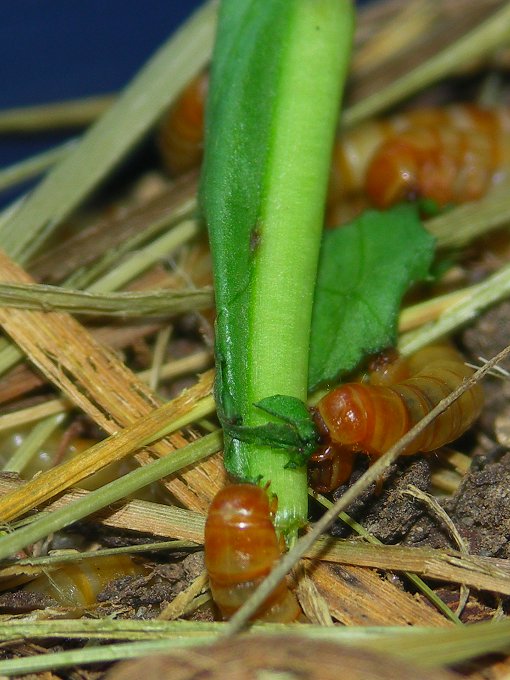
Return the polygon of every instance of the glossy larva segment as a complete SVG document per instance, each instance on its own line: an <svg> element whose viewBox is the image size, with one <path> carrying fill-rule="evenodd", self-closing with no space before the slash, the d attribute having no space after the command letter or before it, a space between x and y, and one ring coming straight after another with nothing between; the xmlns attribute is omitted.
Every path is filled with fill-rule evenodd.
<svg viewBox="0 0 510 680"><path fill-rule="evenodd" d="M440 402L462 384L474 372L465 364L461 355L448 345L439 345L424 348L407 359L399 359L398 371L392 372L385 363L371 373L371 383L348 383L330 391L319 402L315 411L315 418L325 444L311 458L310 474L311 484L317 478L320 485L313 487L322 492L334 489L347 480L352 470L352 454L358 452L377 458L387 451ZM483 390L477 383L472 386L427 426L403 451L403 456L436 450L460 437L475 421L483 408ZM393 375L411 376L392 385L389 381ZM331 459L344 456L345 460L342 464ZM323 454L325 446L329 455Z"/></svg>
<svg viewBox="0 0 510 680"><path fill-rule="evenodd" d="M91 606L95 603L98 595L108 583L126 576L134 576L146 573L145 567L135 561L128 555L103 556L84 559L80 561L65 564L54 570L50 570L24 586L24 590L39 593L50 597L62 606L78 608Z"/></svg>
<svg viewBox="0 0 510 680"><path fill-rule="evenodd" d="M204 73L196 76L183 91L173 107L168 112L161 122L158 135L158 143L163 162L171 174L176 176L199 166L203 153L205 102L208 86L208 75Z"/></svg>
<svg viewBox="0 0 510 680"><path fill-rule="evenodd" d="M237 484L225 488L218 493L211 503L205 527L205 561L208 572L213 598L224 618L229 618L248 598L269 573L281 555L281 544L276 534L271 517L275 510L266 491L258 486L249 484ZM296 599L283 580L252 618L259 620L279 622L295 621L301 614Z"/></svg>
<svg viewBox="0 0 510 680"><path fill-rule="evenodd" d="M504 107L485 108L472 104L455 104L450 106L424 108L409 111L380 120L368 121L350 130L339 133L333 148L328 197L328 224L337 221L339 205L345 205L345 198L365 194L374 207L385 208L405 199L422 197L432 199L441 205L471 201L481 197L492 182L500 181L510 165L510 111ZM164 163L174 177L198 166L202 159L206 94L208 87L208 73L201 73L187 86L161 123L158 141Z"/></svg>

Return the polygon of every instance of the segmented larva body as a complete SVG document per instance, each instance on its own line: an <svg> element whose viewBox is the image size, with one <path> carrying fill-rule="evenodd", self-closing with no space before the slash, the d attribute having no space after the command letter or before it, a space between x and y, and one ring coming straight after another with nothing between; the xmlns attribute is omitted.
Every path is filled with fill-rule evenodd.
<svg viewBox="0 0 510 680"><path fill-rule="evenodd" d="M329 203L333 204L347 194L364 191L373 205L383 208L407 198L425 197L433 199L442 205L479 199L489 186L510 163L510 113L506 108L483 109L474 105L463 104L440 108L419 109L383 120L366 123L344 135L334 147Z"/></svg>
<svg viewBox="0 0 510 680"><path fill-rule="evenodd" d="M510 111L504 108L484 109L475 105L460 104L446 107L419 109L381 120L368 122L339 135L333 149L328 202L328 223L335 222L338 204L347 196L366 195L373 206L384 208L407 198L427 197L442 205L479 199L491 184L510 164ZM162 123L160 134L160 146L166 165L173 174L179 174L200 164L203 148L204 104L208 83L208 74L201 74L190 83Z"/></svg>
<svg viewBox="0 0 510 680"><path fill-rule="evenodd" d="M212 596L225 620L236 612L269 573L281 554L281 548L271 518L275 508L271 506L267 492L258 486L249 484L237 484L225 488L216 495L210 506L205 528L205 563L208 571ZM300 609L295 597L288 587L285 581L281 581L252 618L259 620L277 622L292 622L300 616Z"/></svg>
<svg viewBox="0 0 510 680"><path fill-rule="evenodd" d="M205 102L208 85L208 75L203 73L194 78L183 91L178 99L161 122L159 133L159 146L165 165L173 175L179 175L198 166L201 162L203 151L204 123Z"/></svg>
<svg viewBox="0 0 510 680"><path fill-rule="evenodd" d="M440 345L422 349L407 359L400 359L394 370L388 376L386 369L377 371L371 375L371 384L349 383L332 390L319 401L314 416L326 443L326 452L321 448L311 461L311 483L318 491L328 491L346 481L351 472L349 459L355 451L378 457L388 450L445 397L474 373L453 348ZM480 385L473 385L418 435L403 451L403 455L432 451L456 439L468 429L480 413L483 405L483 393ZM333 459L346 455L348 460L342 466ZM397 375L399 382L391 382Z"/></svg>
<svg viewBox="0 0 510 680"><path fill-rule="evenodd" d="M57 569L41 575L26 585L23 589L49 596L63 606L80 608L93 605L96 601L98 595L106 586L110 582L126 576L134 576L146 573L146 569L141 564L137 563L128 555L121 555L90 558L84 560L63 565Z"/></svg>

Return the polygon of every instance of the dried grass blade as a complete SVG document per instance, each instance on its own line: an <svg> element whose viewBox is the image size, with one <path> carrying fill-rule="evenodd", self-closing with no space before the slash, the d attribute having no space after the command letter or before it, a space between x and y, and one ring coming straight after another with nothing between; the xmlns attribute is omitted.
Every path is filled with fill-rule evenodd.
<svg viewBox="0 0 510 680"><path fill-rule="evenodd" d="M0 432L41 420L47 417L71 411L73 407L71 402L66 399L58 398L48 400L36 405L14 411L0 417ZM181 359L169 362L161 367L160 380L167 380L182 375L203 371L211 365L212 359L211 353L207 351L202 351ZM147 383L150 376L150 369L136 374ZM42 379L34 385L37 386L43 383ZM209 379L212 380L212 373L208 373Z"/></svg>
<svg viewBox="0 0 510 680"><path fill-rule="evenodd" d="M114 354L101 345L73 318L62 313L30 311L0 308L0 321L6 331L23 350L34 364L73 402L109 433L113 433L140 418L146 416L161 403L145 383L134 375ZM30 283L30 277L4 255L0 254L0 280ZM150 450L158 456L166 455L170 450L184 446L195 435L176 432L165 440L154 445ZM180 417L200 398L210 394L212 384L205 380L194 390L181 399L175 416ZM181 484L175 485L169 480L167 488L177 494L182 491L186 496L180 499L194 509L202 509L210 500L211 496L195 499ZM143 464L150 460L149 452L139 452L136 459ZM208 487L209 493L215 495L215 478ZM194 471L189 471L187 475L193 477Z"/></svg>
<svg viewBox="0 0 510 680"><path fill-rule="evenodd" d="M132 500L95 512L93 516L89 516L87 521L122 530L130 530L145 534L150 533L155 536L192 541L199 544L203 543L205 516L196 512L172 506L138 500ZM78 489L73 489L66 492L57 499L45 506L44 513L50 513L58 509L68 506L76 501L89 496L91 492ZM15 475L0 474L0 496L24 488L25 482L21 482Z"/></svg>
<svg viewBox="0 0 510 680"><path fill-rule="evenodd" d="M210 644L222 636L228 624L180 621L176 622L156 621L103 620L91 620L12 623L5 627L5 633L17 640L26 636L36 637L107 638L130 640L130 644L89 645L83 649L52 653L0 661L0 672L6 674L30 673L70 666L140 657L149 657L176 648ZM253 626L254 633L267 635L267 644L270 645L274 634L283 633L296 636L296 645L303 638L334 641L347 645L382 651L425 667L436 667L468 660L491 652L503 651L507 648L510 626L508 622L476 624L462 629L438 630L428 630L416 627L396 628L367 627L357 628L337 626L333 628L317 626L284 626L276 624L261 624Z"/></svg>
<svg viewBox="0 0 510 680"><path fill-rule="evenodd" d="M384 88L378 89L346 109L342 117L342 125L351 126L386 109L434 82L449 75L460 67L479 57L484 56L506 42L510 35L510 7L507 3L498 10L493 12L491 16L455 42L451 43L451 36L448 36L447 47L439 51L429 59L390 83Z"/></svg>
<svg viewBox="0 0 510 680"><path fill-rule="evenodd" d="M506 265L480 283L469 287L464 291L460 291L449 298L446 298L447 306L434 321L427 323L421 327L409 331L401 335L398 342L399 350L404 354L408 355L452 332L475 318L480 311L505 298L510 294L510 265ZM437 300L430 304L438 304ZM422 312L426 305L420 308ZM407 311L407 315L411 314Z"/></svg>
<svg viewBox="0 0 510 680"><path fill-rule="evenodd" d="M50 499L101 469L108 463L118 461L151 442L180 427L196 417L203 417L204 406L199 405L179 417L179 409L174 400L150 412L131 425L88 449L76 459L72 459L36 476L22 488L9 494L0 500L0 521L10 521ZM180 397L181 402L188 398ZM206 408L210 410L210 405L206 404Z"/></svg>
<svg viewBox="0 0 510 680"><path fill-rule="evenodd" d="M408 571L404 571L405 577L414 585L418 592L422 592L432 605L449 619L457 624L461 623L460 619L424 581L414 573ZM343 522L367 542L373 546L380 546L384 544L369 532L360 524L352 518L346 512L341 512L338 517ZM319 493L311 493L326 509L332 507L333 503ZM311 546L313 551L315 546Z"/></svg>
<svg viewBox="0 0 510 680"><path fill-rule="evenodd" d="M491 230L508 224L510 220L510 203L508 182L494 188L478 201L464 204L431 219L426 222L426 228L437 240L438 246L442 248L458 248L462 247Z"/></svg>
<svg viewBox="0 0 510 680"><path fill-rule="evenodd" d="M0 417L0 432L29 423L35 422L51 416L70 410L71 404L68 400L56 398L46 401L40 404L13 412Z"/></svg>
<svg viewBox="0 0 510 680"><path fill-rule="evenodd" d="M295 590L299 603L306 617L311 623L323 626L334 626L333 620L330 612L328 604L325 599L319 592L303 563L300 563L299 567L294 571L297 577L297 582Z"/></svg>
<svg viewBox="0 0 510 680"><path fill-rule="evenodd" d="M76 140L71 140L60 145L7 167L0 169L0 191L2 191L41 174L69 153L76 143Z"/></svg>
<svg viewBox="0 0 510 680"><path fill-rule="evenodd" d="M105 638L135 640L178 637L183 638L206 634L219 635L226 626L223 622L188 621L184 620L174 621L103 618L103 619L82 618L77 620L70 619L66 620L6 622L0 627L0 641L43 637L95 639ZM299 636L303 635L314 639L333 639L348 644L368 645L373 640L381 640L389 644L394 637L402 642L406 639L413 639L431 631L420 627L346 627L338 626L327 629L317 625L302 624L298 626L269 623L255 623L252 628L253 633L270 635L283 632Z"/></svg>
<svg viewBox="0 0 510 680"><path fill-rule="evenodd" d="M115 99L114 95L106 94L72 100L1 110L0 115L0 134L24 133L65 128L86 126L111 107Z"/></svg>
<svg viewBox="0 0 510 680"><path fill-rule="evenodd" d="M475 624L461 628L457 627L447 631L427 631L422 633L415 638L406 640L404 644L395 646L395 654L402 658L411 660L423 667L436 667L444 665L453 665L481 655L499 651L504 652L508 651L510 635L510 622L507 620L496 623L491 622ZM372 648L387 651L389 650L379 640Z"/></svg>
<svg viewBox="0 0 510 680"><path fill-rule="evenodd" d="M195 196L197 185L197 175L193 173L178 180L160 195L141 205L135 206L125 214L112 218L100 219L60 244L46 250L30 263L30 272L34 278L50 283L58 283L79 270L93 263L113 249L118 252L128 241L134 248L156 236L173 222L190 215L197 210Z"/></svg>
<svg viewBox="0 0 510 680"><path fill-rule="evenodd" d="M174 252L200 234L201 226L196 219L189 219L180 222L170 228L160 236L143 247L130 252L126 259L116 265L113 269L109 269L110 259L108 252L105 257L108 261L108 271L96 279L98 271L104 263L100 260L99 267L93 266L86 272L87 284L87 289L92 292L110 292L119 289L155 264L161 261L162 257L167 256ZM90 274L92 274L93 282L90 282ZM84 283L81 279L79 287ZM120 251L125 250L121 246Z"/></svg>
<svg viewBox="0 0 510 680"><path fill-rule="evenodd" d="M313 561L307 571L321 594L324 598L333 617L343 624L351 626L360 625L419 625L442 627L451 625L449 621L435 609L431 608L428 604L415 598L371 569L348 565L340 566Z"/></svg>
<svg viewBox="0 0 510 680"><path fill-rule="evenodd" d="M55 312L42 312L0 308L0 321L6 331L39 369L75 403L108 432L112 433L129 422L146 414L160 402L148 389L117 357L96 342L88 332L70 316ZM6 256L0 253L0 280L9 282L32 283L30 277Z"/></svg>
<svg viewBox="0 0 510 680"><path fill-rule="evenodd" d="M122 349L158 331L161 326L161 321L152 320L143 322L137 321L130 324L114 324L92 328L92 334L99 342L108 346L112 349ZM44 384L44 378L26 363L13 367L6 375L0 376L0 403L5 403L29 392ZM13 363L23 358L23 353L13 345L9 345L11 351L7 354L16 353L17 357ZM202 370L208 366L196 367L196 371ZM0 351L0 364L5 353ZM13 362L12 358L8 356L6 363Z"/></svg>
<svg viewBox="0 0 510 680"><path fill-rule="evenodd" d="M45 311L60 310L75 314L118 316L126 318L149 316L168 316L190 311L196 311L212 307L213 301L212 288L176 291L162 289L146 292L94 293L40 284L0 284L0 306L22 309L35 309Z"/></svg>
<svg viewBox="0 0 510 680"><path fill-rule="evenodd" d="M321 537L305 555L322 559L321 560L394 571L409 571L430 578L443 581L463 584L481 590L486 590L510 595L510 567L501 560L464 554L451 550L440 550L381 545L375 546L360 542L344 541Z"/></svg>
<svg viewBox="0 0 510 680"><path fill-rule="evenodd" d="M208 574L206 570L203 570L197 578L184 590L177 594L177 595L161 612L157 618L161 620L174 620L183 615L194 598L198 596L207 587L208 581Z"/></svg>
<svg viewBox="0 0 510 680"><path fill-rule="evenodd" d="M136 492L141 488L196 462L220 450L222 443L222 434L218 431L205 436L171 455L152 462L148 465L137 469L124 476L77 500L72 504L39 516L29 524L0 538L0 560L10 557L18 551L55 532L104 508L126 496ZM143 434L147 435L148 429L144 418L138 424L112 437L126 447L139 445ZM157 414L153 414L153 425ZM156 435L153 431L150 439ZM135 439L133 445L133 431Z"/></svg>

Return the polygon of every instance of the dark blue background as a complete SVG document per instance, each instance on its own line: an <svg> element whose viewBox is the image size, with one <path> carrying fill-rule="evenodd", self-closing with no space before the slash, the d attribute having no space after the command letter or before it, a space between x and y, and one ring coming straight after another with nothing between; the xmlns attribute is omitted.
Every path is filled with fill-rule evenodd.
<svg viewBox="0 0 510 680"><path fill-rule="evenodd" d="M111 91L125 84L134 73L185 17L202 3L197 0L3 0L0 13L0 34L1 74L0 103L2 107L33 103Z"/></svg>
<svg viewBox="0 0 510 680"><path fill-rule="evenodd" d="M201 0L0 0L0 109L62 100L116 91L126 84L135 73L186 17L202 4ZM25 158L65 139L62 134L47 134L0 137L0 168ZM5 193L0 199L0 204L5 203Z"/></svg>
<svg viewBox="0 0 510 680"><path fill-rule="evenodd" d="M54 101L116 91L127 83L134 74L185 18L203 3L198 0L2 0L0 12L0 109ZM51 135L25 137L0 137L0 167L24 158L58 141L60 137Z"/></svg>

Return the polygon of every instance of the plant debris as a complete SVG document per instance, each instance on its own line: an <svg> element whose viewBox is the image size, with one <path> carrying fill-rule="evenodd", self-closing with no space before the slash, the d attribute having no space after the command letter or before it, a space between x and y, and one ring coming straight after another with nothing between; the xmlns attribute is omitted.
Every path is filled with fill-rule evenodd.
<svg viewBox="0 0 510 680"><path fill-rule="evenodd" d="M197 215L198 170L171 180L154 160L135 169L136 179L81 201L122 151L109 148L104 168L91 150L92 130L80 153L78 144L38 160L46 167L63 157L62 167L44 183L53 192L39 211L40 186L7 228L9 215L0 216L7 254L0 257L2 294L17 299L0 309L5 335L0 341L0 466L0 505L6 561L0 568L0 674L37 680L127 678L253 677L258 672L310 678L338 677L339 667L347 678L495 678L508 672L508 660L487 655L508 648L508 598L510 594L510 382L508 357L484 379L486 405L476 426L448 450L394 459L381 477L360 453L351 479L330 497L346 504L330 533L305 550L291 577L310 623L294 623L292 628L254 626L254 633L210 644L239 626L219 623L203 564L204 519L212 497L227 483L212 387L213 304L210 254ZM327 247L330 272L322 281L323 323L338 324L330 306L336 280L364 278L367 292L362 300L354 286L338 302L339 310L366 307L379 311L389 296L399 299L412 280L426 278L431 240L436 239L436 260L427 279L407 291L397 337L397 303L385 337L407 353L451 331L473 366L482 366L510 343L510 268L508 179L478 201L457 207L400 206L395 213L419 213L428 231L411 237L418 252L392 294L382 288L392 275L388 248L395 211L384 213L375 245L358 270L338 263L336 249ZM498 107L509 101L508 7L499 0L438 2L384 0L361 10L342 125L346 127L393 106L398 113L424 105L442 105L458 98ZM90 607L64 607L46 595L23 590L26 581L76 559L93 560L97 551L127 554L146 565L147 572L110 581ZM185 29L187 55L198 38L201 47L183 68L173 47L170 62L180 75L168 92L156 92L156 108L144 110L143 130L153 135L152 124L186 79L193 77L208 61L214 26L214 3L205 6L205 24ZM323 373L323 347L314 341L313 383L318 384L355 368L362 357L358 346L376 348L356 313L354 359L341 367L333 351L332 369ZM140 493L108 496L110 485L127 484L150 466L177 460L184 466ZM124 461L92 488L87 473L117 458ZM180 300L179 307L146 307L152 296L159 306L164 290ZM309 521L318 520L329 500L315 496ZM367 206L364 196L340 209L351 217ZM94 173L67 191L73 173L87 167ZM141 654L153 656L110 669L112 661ZM349 229L327 233L327 244L348 239ZM352 635L349 645L373 645L371 652L338 644L342 635ZM163 439L158 433L170 417L177 430ZM142 132L139 127L121 142L126 152ZM410 485L434 497L428 502L408 494ZM261 229L250 232L252 249L260 249ZM457 665L477 655L482 669ZM107 323L99 317L106 310L121 315ZM341 357L347 342L329 339ZM45 109L32 112L43 130ZM75 443L80 453L69 463L68 450ZM203 459L200 447L217 452ZM382 254L387 269L375 270ZM84 108L87 121L98 114ZM356 242L367 253L369 241ZM131 317L151 312L155 318Z"/></svg>

